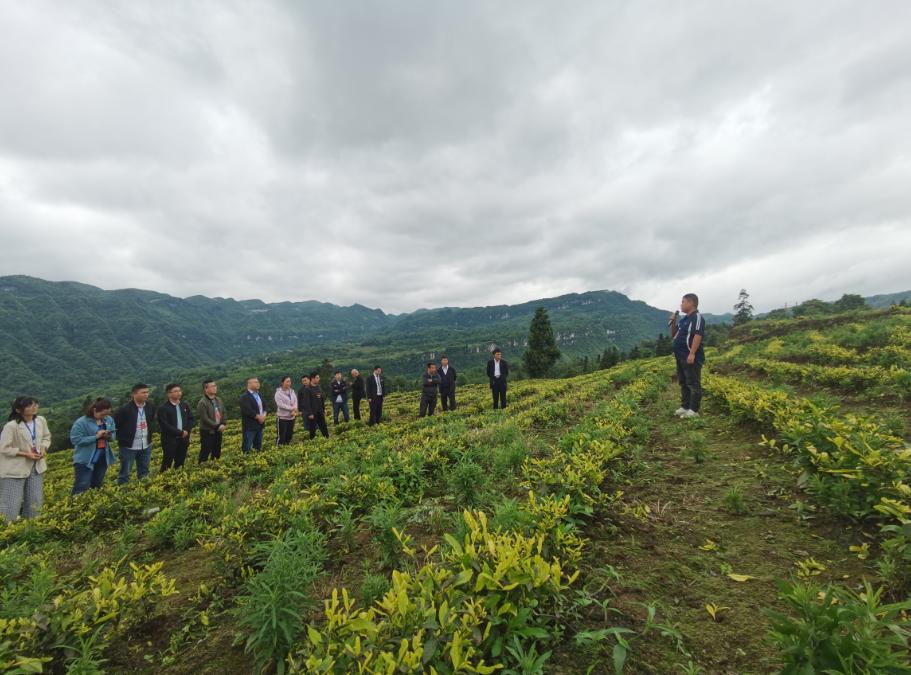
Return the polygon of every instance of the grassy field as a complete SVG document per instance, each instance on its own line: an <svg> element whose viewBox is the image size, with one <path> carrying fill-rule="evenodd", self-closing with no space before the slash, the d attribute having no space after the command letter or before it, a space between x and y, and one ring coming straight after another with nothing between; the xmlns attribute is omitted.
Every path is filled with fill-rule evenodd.
<svg viewBox="0 0 911 675"><path fill-rule="evenodd" d="M51 456L43 515L0 529L0 666L7 672L250 673L254 672L627 673L908 672L911 571L911 463L908 371L911 366L911 314L899 309L815 320L760 321L735 330L729 346L709 355L704 413L700 420L676 420L677 392L671 359L636 361L572 379L521 381L512 386L507 411L491 411L487 387L463 386L457 411L417 420L417 396L395 393L386 403L390 421L378 427L342 423L326 440L304 441L242 457L238 427L230 425L221 462L153 475L144 483L117 487L111 474L104 489L70 500L72 471L68 454Z"/></svg>

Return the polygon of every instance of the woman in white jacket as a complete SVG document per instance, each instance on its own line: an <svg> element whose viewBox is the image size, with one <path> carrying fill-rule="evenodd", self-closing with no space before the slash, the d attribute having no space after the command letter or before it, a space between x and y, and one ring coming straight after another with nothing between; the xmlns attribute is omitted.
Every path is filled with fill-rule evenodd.
<svg viewBox="0 0 911 675"><path fill-rule="evenodd" d="M47 467L45 456L50 445L51 437L45 418L37 415L38 401L31 397L17 397L13 403L9 419L0 432L0 515L8 521L16 520L20 515L25 518L31 518L37 515L43 503L43 475Z"/></svg>
<svg viewBox="0 0 911 675"><path fill-rule="evenodd" d="M295 421L299 413L297 396L292 386L291 376L286 375L281 378L281 386L276 390L274 398L277 410L277 418L278 432L277 445L283 445L290 443L293 435Z"/></svg>

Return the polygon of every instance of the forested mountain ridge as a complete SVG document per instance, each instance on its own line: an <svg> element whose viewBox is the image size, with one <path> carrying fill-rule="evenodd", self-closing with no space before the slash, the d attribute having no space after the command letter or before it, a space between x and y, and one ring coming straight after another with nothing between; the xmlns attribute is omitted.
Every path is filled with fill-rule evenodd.
<svg viewBox="0 0 911 675"><path fill-rule="evenodd" d="M260 301L194 296L183 299L152 291L131 289L109 291L76 282L53 282L25 276L0 276L0 396L7 398L26 391L49 402L78 396L103 384L132 379L159 380L164 373L187 370L270 354L301 350L333 359L347 353L396 354L403 371L429 354L448 348L480 358L494 341L511 349L515 358L522 352L528 324L536 306L548 308L559 345L566 355L595 354L611 344L625 350L665 329L667 312L611 291L595 291L511 305L485 307L424 309L396 316L356 304L346 307L314 301L267 303Z"/></svg>

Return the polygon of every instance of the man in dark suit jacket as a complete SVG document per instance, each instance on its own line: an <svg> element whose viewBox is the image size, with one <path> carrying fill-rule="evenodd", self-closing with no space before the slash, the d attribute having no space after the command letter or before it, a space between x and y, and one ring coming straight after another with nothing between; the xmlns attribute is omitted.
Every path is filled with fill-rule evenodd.
<svg viewBox="0 0 911 675"><path fill-rule="evenodd" d="M328 437L328 431L325 414L325 401L320 384L320 375L315 370L310 376L310 385L305 393L305 397L298 402L302 417L308 425L310 439L314 439L318 428L324 437Z"/></svg>
<svg viewBox="0 0 911 675"><path fill-rule="evenodd" d="M158 408L157 417L163 454L161 466L161 473L174 466L176 468L182 467L185 461L190 441L190 432L193 426L194 420L189 406L181 400L182 390L178 384L173 383L167 385L165 389L167 400Z"/></svg>
<svg viewBox="0 0 911 675"><path fill-rule="evenodd" d="M423 417L428 414L432 416L435 410L437 401L440 382L440 377L436 370L436 364L430 361L422 378L422 393L419 406L419 417Z"/></svg>
<svg viewBox="0 0 911 675"><path fill-rule="evenodd" d="M384 397L387 392L385 379L380 366L375 366L373 374L367 378L366 386L369 409L370 413L368 425L378 424L381 420L383 403Z"/></svg>
<svg viewBox="0 0 911 675"><path fill-rule="evenodd" d="M156 415L156 408L148 402L149 388L147 384L138 383L133 386L131 392L131 400L119 408L113 416L117 430L120 456L120 465L118 484L124 484L129 481L133 465L137 465L137 478L142 479L148 475L151 457L152 435L154 430Z"/></svg>
<svg viewBox="0 0 911 675"><path fill-rule="evenodd" d="M440 377L439 392L443 411L452 410L456 409L455 391L457 374L455 369L449 363L449 358L445 355L441 357L441 368L437 371Z"/></svg>
<svg viewBox="0 0 911 675"><path fill-rule="evenodd" d="M507 381L509 370L507 362L502 359L502 352L500 348L495 348L493 352L493 358L487 363L487 375L489 379L493 397L493 409L506 408L506 399Z"/></svg>
<svg viewBox="0 0 911 675"><path fill-rule="evenodd" d="M245 455L253 449L260 451L262 447L263 430L265 425L266 416L265 404L259 392L260 383L257 377L247 379L247 387L240 397L239 404L242 421L242 432L243 436L242 451Z"/></svg>
<svg viewBox="0 0 911 675"><path fill-rule="evenodd" d="M351 386L354 420L361 420L360 411L360 406L361 402L365 397L365 384L364 380L357 369L352 369L351 374Z"/></svg>

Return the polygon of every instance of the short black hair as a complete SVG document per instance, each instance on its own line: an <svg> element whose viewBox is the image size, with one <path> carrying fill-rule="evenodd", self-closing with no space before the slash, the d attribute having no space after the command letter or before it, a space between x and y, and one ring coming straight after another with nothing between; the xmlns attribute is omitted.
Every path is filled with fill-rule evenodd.
<svg viewBox="0 0 911 675"><path fill-rule="evenodd" d="M211 378L207 378L202 382L202 386L204 389L207 385L215 382L215 380Z"/></svg>
<svg viewBox="0 0 911 675"><path fill-rule="evenodd" d="M698 296L694 293L686 293L682 298L690 301L698 308L699 304L699 300Z"/></svg>
<svg viewBox="0 0 911 675"><path fill-rule="evenodd" d="M310 379L313 379L315 377L319 377L320 375L318 371L313 371L309 376Z"/></svg>
<svg viewBox="0 0 911 675"><path fill-rule="evenodd" d="M168 383L165 388L165 392L168 393L174 389L175 388L179 388L180 386L179 384L175 383Z"/></svg>
<svg viewBox="0 0 911 675"><path fill-rule="evenodd" d="M375 370L383 368L379 365L375 365L374 367L374 371Z"/></svg>
<svg viewBox="0 0 911 675"><path fill-rule="evenodd" d="M432 361L428 361L426 365L427 368L431 368L430 367L435 365L435 362Z"/></svg>
<svg viewBox="0 0 911 675"><path fill-rule="evenodd" d="M131 389L131 393L135 393L140 390L144 389L148 389L150 388L148 384L142 383L137 383L133 385Z"/></svg>
<svg viewBox="0 0 911 675"><path fill-rule="evenodd" d="M8 419L9 420L23 421L22 410L38 402L35 398L28 396L19 396L13 401Z"/></svg>
<svg viewBox="0 0 911 675"><path fill-rule="evenodd" d="M292 379L290 375L286 374L287 375L282 375L280 378L280 384L284 382L287 379Z"/></svg>
<svg viewBox="0 0 911 675"><path fill-rule="evenodd" d="M445 355L440 356L441 360L446 359L448 360L448 356L444 354Z"/></svg>
<svg viewBox="0 0 911 675"><path fill-rule="evenodd" d="M86 417L93 417L96 411L113 410L113 405L109 399L102 397L98 397L86 406L85 413Z"/></svg>
<svg viewBox="0 0 911 675"><path fill-rule="evenodd" d="M493 354L497 354L498 353L502 354L502 352L501 348L497 347L495 347L492 352Z"/></svg>
<svg viewBox="0 0 911 675"><path fill-rule="evenodd" d="M306 379L310 379L310 375L306 373L302 374L300 379L302 380Z"/></svg>

